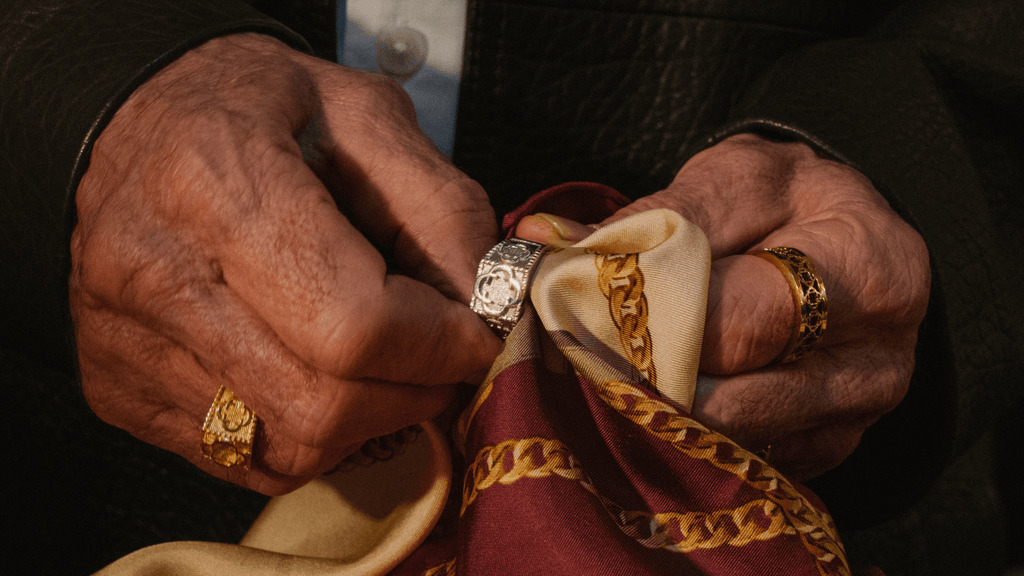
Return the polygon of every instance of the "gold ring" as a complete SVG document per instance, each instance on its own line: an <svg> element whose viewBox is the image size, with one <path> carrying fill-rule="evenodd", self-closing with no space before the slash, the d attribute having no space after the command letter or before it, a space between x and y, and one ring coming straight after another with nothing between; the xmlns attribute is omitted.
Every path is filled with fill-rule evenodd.
<svg viewBox="0 0 1024 576"><path fill-rule="evenodd" d="M785 276L791 288L796 309L799 319L798 329L793 333L787 346L779 357L782 363L793 362L809 352L821 337L827 325L827 302L825 286L812 261L799 250L788 247L765 248L756 255L774 264Z"/></svg>
<svg viewBox="0 0 1024 576"><path fill-rule="evenodd" d="M256 415L228 388L221 386L209 410L202 428L202 437L201 446L204 457L211 459L217 464L229 468L237 465L249 470L251 463L253 442L257 421Z"/></svg>

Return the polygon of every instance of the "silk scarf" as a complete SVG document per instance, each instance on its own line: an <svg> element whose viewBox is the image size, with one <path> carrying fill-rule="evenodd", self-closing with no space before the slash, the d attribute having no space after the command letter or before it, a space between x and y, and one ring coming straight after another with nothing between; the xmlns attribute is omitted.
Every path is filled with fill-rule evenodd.
<svg viewBox="0 0 1024 576"><path fill-rule="evenodd" d="M276 575L598 574L825 575L850 573L836 528L822 503L810 491L788 480L759 457L688 417L696 382L711 256L703 232L671 210L656 210L635 215L604 227L570 248L550 251L541 262L531 291L531 303L488 374L449 431L428 422L409 432L390 457L348 466L271 502L240 544L167 543L140 550L106 568L100 575ZM504 220L508 232L524 214L543 211L594 223L628 202L614 191L599 185L573 183L544 191Z"/></svg>

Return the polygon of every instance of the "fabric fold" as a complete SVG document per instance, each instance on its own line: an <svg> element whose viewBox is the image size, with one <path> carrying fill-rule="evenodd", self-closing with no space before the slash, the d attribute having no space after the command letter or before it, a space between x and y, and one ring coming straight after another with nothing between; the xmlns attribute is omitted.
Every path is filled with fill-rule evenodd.
<svg viewBox="0 0 1024 576"><path fill-rule="evenodd" d="M570 248L549 252L540 265L530 295L540 320L562 352L589 381L618 380L654 389L686 410L692 405L705 318L711 250L702 231L673 211L662 209L639 213L602 228Z"/></svg>
<svg viewBox="0 0 1024 576"><path fill-rule="evenodd" d="M326 476L289 495L273 499L239 546L199 543L168 543L131 554L102 572L103 576L166 574L214 576L292 574L368 575L511 574L760 574L779 565L793 575L850 574L835 524L819 500L750 452L689 417L696 384L705 315L711 256L704 232L672 210L655 210L636 214L603 227L572 247L551 250L539 265L525 313L454 427L451 440L431 425L398 457ZM601 219L621 205L613 190L593 184L570 184L543 192L520 216L554 206L579 207L573 198L598 195L586 219ZM462 479L448 495L452 476Z"/></svg>

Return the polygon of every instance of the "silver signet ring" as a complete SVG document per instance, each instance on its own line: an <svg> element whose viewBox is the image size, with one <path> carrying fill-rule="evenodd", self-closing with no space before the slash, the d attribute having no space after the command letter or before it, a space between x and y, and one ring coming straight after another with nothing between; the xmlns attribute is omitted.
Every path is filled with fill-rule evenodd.
<svg viewBox="0 0 1024 576"><path fill-rule="evenodd" d="M502 241L490 250L480 262L470 305L504 340L521 317L531 278L546 248L544 244L514 238Z"/></svg>

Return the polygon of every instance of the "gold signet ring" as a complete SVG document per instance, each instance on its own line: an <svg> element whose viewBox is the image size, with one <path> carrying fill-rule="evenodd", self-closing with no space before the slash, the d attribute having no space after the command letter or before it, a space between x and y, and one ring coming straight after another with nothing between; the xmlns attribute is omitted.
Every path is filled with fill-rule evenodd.
<svg viewBox="0 0 1024 576"><path fill-rule="evenodd" d="M202 428L201 448L204 456L225 467L241 466L248 470L251 465L253 441L258 417L229 389L221 385L209 410Z"/></svg>

